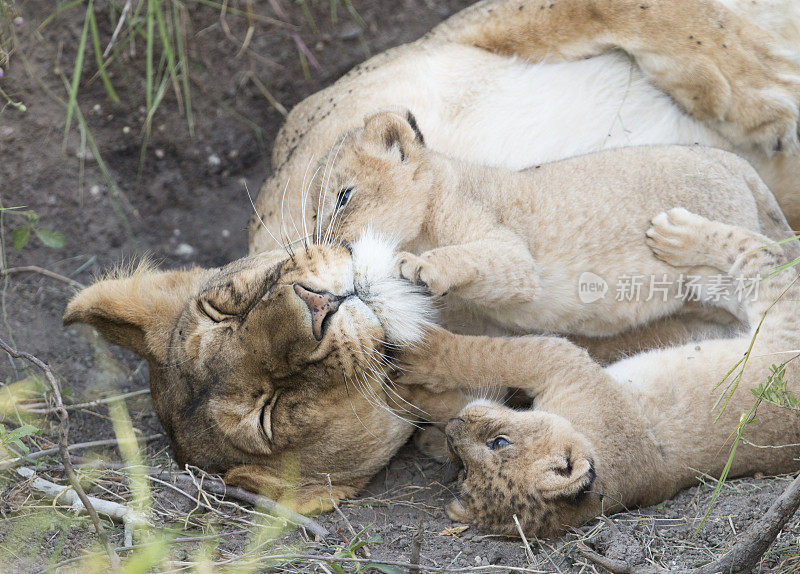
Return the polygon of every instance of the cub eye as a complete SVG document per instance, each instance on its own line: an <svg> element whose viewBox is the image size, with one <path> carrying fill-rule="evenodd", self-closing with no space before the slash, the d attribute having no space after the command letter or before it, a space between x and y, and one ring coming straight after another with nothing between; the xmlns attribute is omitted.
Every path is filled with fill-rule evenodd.
<svg viewBox="0 0 800 574"><path fill-rule="evenodd" d="M506 437L501 435L496 437L492 440L487 442L487 446L490 450L494 450L505 447L511 444L510 440Z"/></svg>
<svg viewBox="0 0 800 574"><path fill-rule="evenodd" d="M337 197L335 209L338 210L344 207L348 201L353 191L353 187L345 187L338 192Z"/></svg>
<svg viewBox="0 0 800 574"><path fill-rule="evenodd" d="M198 302L198 308L203 314L211 320L218 323L232 318L234 315L230 313L227 313L221 310L206 299L200 299Z"/></svg>

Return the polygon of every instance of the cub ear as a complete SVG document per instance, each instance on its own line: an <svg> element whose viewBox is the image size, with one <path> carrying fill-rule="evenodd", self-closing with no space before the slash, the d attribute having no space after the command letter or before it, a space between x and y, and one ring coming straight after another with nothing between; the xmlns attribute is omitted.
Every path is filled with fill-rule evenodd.
<svg viewBox="0 0 800 574"><path fill-rule="evenodd" d="M566 498L578 501L593 486L596 476L593 457L589 456L567 453L563 458L552 464L537 478L535 486L542 496L547 499Z"/></svg>
<svg viewBox="0 0 800 574"><path fill-rule="evenodd" d="M364 137L383 149L391 151L396 148L399 152L401 161L405 161L410 150L417 146L424 146L424 139L414 115L408 110L391 110L379 112L365 118Z"/></svg>
<svg viewBox="0 0 800 574"><path fill-rule="evenodd" d="M166 352L172 332L179 315L196 288L199 279L205 270L197 268L186 271L157 271L147 264L143 264L130 274L101 280L77 293L68 304L63 319L64 324L87 323L95 328L112 343L128 348L148 360L163 364L166 360Z"/></svg>

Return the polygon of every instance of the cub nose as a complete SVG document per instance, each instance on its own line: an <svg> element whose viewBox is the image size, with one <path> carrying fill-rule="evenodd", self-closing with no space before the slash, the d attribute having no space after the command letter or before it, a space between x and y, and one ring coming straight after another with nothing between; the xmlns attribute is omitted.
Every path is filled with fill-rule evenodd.
<svg viewBox="0 0 800 574"><path fill-rule="evenodd" d="M324 322L327 317L333 315L338 309L345 297L340 297L327 292L317 293L309 290L295 283L293 287L296 294L305 302L311 313L312 323L312 331L315 338L318 341L322 339Z"/></svg>

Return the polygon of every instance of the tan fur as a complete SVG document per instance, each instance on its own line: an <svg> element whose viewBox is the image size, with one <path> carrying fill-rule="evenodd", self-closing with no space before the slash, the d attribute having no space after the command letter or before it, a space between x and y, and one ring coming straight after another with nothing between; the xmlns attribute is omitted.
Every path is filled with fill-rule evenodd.
<svg viewBox="0 0 800 574"><path fill-rule="evenodd" d="M129 275L102 280L74 296L63 317L66 324L82 322L93 325L112 342L128 347L149 360L153 402L162 425L168 433L179 465L193 464L215 473L226 473L227 481L262 492L304 511L321 510L331 506L326 474L330 474L335 499L354 495L407 439L414 428L385 410L371 407L369 393L384 396L383 382L387 366L374 360L378 353L385 352L381 323L360 304L341 305L321 342L314 339L306 305L292 290L295 283L315 290L341 294L353 272L349 253L341 248L313 246L289 258L284 250L245 258L219 269L160 272L144 266ZM385 397L385 404L395 406L397 402ZM436 406L441 396L429 403Z"/></svg>
<svg viewBox="0 0 800 574"><path fill-rule="evenodd" d="M502 0L479 3L463 11L440 26L432 35L444 41L470 44L503 55L538 59L542 57L570 60L594 55L612 47L621 48L633 56L652 80L691 114L701 119L715 121L734 143L759 143L773 146L781 138L796 139L796 119L789 103L765 97L764 89L782 88L794 93L799 87L790 77L796 66L773 51L775 39L716 2L643 2L635 0L562 0L549 3ZM654 46L669 46L669 54L653 50ZM743 37L745 42L730 42Z"/></svg>
<svg viewBox="0 0 800 574"><path fill-rule="evenodd" d="M351 132L321 160L320 169L330 165L325 178L307 199L315 206L317 225L329 236L352 242L367 226L398 239L401 247L399 274L435 295L460 300L483 319L515 332L547 332L598 337L616 335L682 309L680 271L654 258L642 235L653 212L676 205L765 234L776 241L794 237L770 191L746 161L724 151L700 147L658 146L610 150L546 164L520 172L467 164L444 156L428 149L411 113L389 111L368 116L362 129ZM625 276L653 277L670 283L667 296L619 301L614 289ZM606 280L610 293L588 304L580 299L579 280L588 271ZM800 254L796 241L786 245L792 259Z"/></svg>
<svg viewBox="0 0 800 574"><path fill-rule="evenodd" d="M695 482L702 472L718 477L728 459L731 435L743 415L757 403L750 390L770 380L770 365L785 363L784 381L789 392L798 392L798 364L792 360L800 343L798 312L800 289L794 267L773 275L774 268L786 262L786 255L767 238L749 230L708 220L679 208L655 217L646 237L656 256L682 269L702 267L734 276L762 277L757 298L746 297L743 304L750 330L739 337L713 340L644 353L604 369L579 348L564 339L549 337L490 338L462 336L441 332L432 337L430 346L403 357L414 367L403 374L403 381L424 383L431 391L475 387L488 377L506 386L522 388L535 398L535 409L517 412L485 400L466 407L446 428L449 449L466 467L460 498L447 508L452 519L475 523L493 532L515 534L514 513L529 535L551 537L600 513L660 502ZM761 472L771 474L795 471L800 450L800 418L796 413L762 401L744 432L730 471L731 477ZM734 391L736 366L743 356L747 358L742 377ZM715 402L724 391L732 395L723 411ZM490 449L499 436L511 444Z"/></svg>
<svg viewBox="0 0 800 574"><path fill-rule="evenodd" d="M309 178L308 168L349 131L358 127L363 117L386 107L399 105L413 109L426 102L401 81L416 72L417 62L424 64L427 53L458 47L479 47L453 56L468 63L494 54L523 57L532 61L577 60L621 48L631 54L648 77L686 110L709 123L724 136L718 144L747 157L776 196L791 225L800 228L800 196L797 192L800 164L796 153L788 153L795 147L800 89L796 64L780 44L780 36L789 34L781 27L773 36L747 19L772 9L763 3L753 8L746 2L742 16L709 0L665 0L643 3L638 0L560 0L549 2L486 0L460 12L417 41L379 54L351 71L333 85L305 99L292 110L277 137L273 153L273 173L262 188L255 204L260 217L276 235L285 217L298 222L311 217L310 205L301 210L302 183ZM249 225L251 253L274 248L274 243L254 215ZM460 101L451 103L453 108L470 105L468 90ZM784 39L785 45L796 45L795 35ZM520 110L519 114L537 114L541 110ZM782 23L784 17L777 12L772 19ZM457 117L451 127L458 132Z"/></svg>
<svg viewBox="0 0 800 574"><path fill-rule="evenodd" d="M367 315L338 313L322 349L314 342L308 312L290 290L295 282L333 293L348 271L351 259L346 250L318 244L306 251L297 243L294 260L278 250L255 216L250 227L250 256L220 269L161 272L149 269L99 282L76 296L67 309L64 322L88 322L113 341L149 359L154 404L180 464L190 463L225 475L230 482L265 492L302 510L327 508L331 500L353 495L403 444L414 428L388 411L389 406L402 411L404 400L420 407L404 416L441 422L467 402L459 390L438 393L419 387L394 386L385 376L394 366L375 360L379 342L381 326ZM360 126L363 116L393 104L414 105L409 93L398 94L395 83L429 51L457 47L457 58L502 59L491 52L521 54L531 58L580 58L618 47L629 49L649 75L687 108L703 115L751 160L791 214L800 214L800 204L791 204L800 168L795 156L783 152L767 157L780 138L786 150L793 144L798 90L791 82L791 65L758 28L703 0L663 0L658 9L643 15L638 4L625 1L593 3L605 25L599 37L574 9L583 0L566 0L523 21L503 2L482 3L417 42L379 55L296 107L278 137L273 156L274 173L257 200L258 213L273 231L311 223L311 201L301 210L300 192L306 170L348 131ZM623 345L607 337L596 342L597 356L609 361L632 348L683 340L697 333L671 317L654 322L655 331L623 335ZM493 329L468 309L455 305L442 311L448 327L485 334ZM263 406L272 404L278 389L280 393L271 416L272 438L265 437L259 426ZM692 46L679 34L703 33L715 41ZM525 26L525 38L507 34L519 24ZM735 22L717 32L716 16ZM329 494L325 472L330 474L334 490ZM353 352L355 342L369 351ZM691 72L696 62L704 73ZM564 51L551 50L563 41ZM280 208L286 188L285 211ZM540 5L525 1L526 9ZM469 47L479 41L484 48Z"/></svg>

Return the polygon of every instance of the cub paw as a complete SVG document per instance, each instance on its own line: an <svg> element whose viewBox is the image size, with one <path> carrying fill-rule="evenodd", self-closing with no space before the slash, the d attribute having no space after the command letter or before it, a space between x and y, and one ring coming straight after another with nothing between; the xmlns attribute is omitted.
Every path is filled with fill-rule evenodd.
<svg viewBox="0 0 800 574"><path fill-rule="evenodd" d="M652 226L646 231L646 242L656 257L669 264L676 267L691 267L705 265L707 260L707 250L708 244L705 231L710 221L683 208L674 208L666 212L659 213L651 220Z"/></svg>
<svg viewBox="0 0 800 574"><path fill-rule="evenodd" d="M449 289L449 285L444 275L424 254L421 256L406 252L401 252L398 256L398 262L397 266L400 277L409 281L416 285L423 287L427 292L434 296L440 296L445 294Z"/></svg>
<svg viewBox="0 0 800 574"><path fill-rule="evenodd" d="M446 445L446 438L442 429L432 425L418 430L414 436L414 443L417 449L423 454L433 459L437 462L444 463L449 460L449 456Z"/></svg>

